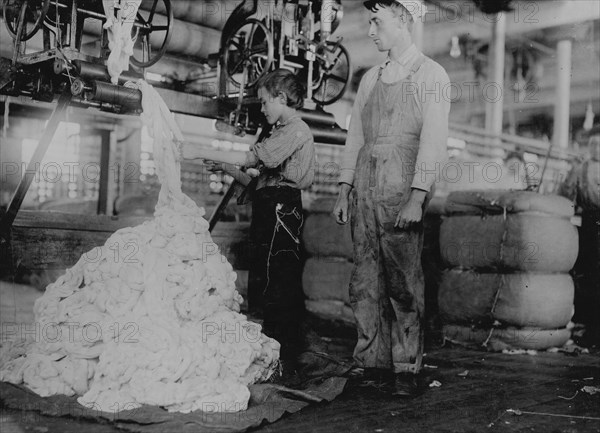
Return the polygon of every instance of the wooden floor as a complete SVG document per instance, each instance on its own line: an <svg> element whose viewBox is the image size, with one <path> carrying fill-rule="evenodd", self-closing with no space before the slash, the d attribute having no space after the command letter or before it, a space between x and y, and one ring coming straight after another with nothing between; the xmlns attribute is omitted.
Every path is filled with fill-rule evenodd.
<svg viewBox="0 0 600 433"><path fill-rule="evenodd" d="M437 335L429 335L423 378L424 392L418 398L403 400L393 396L386 387L365 386L358 381L350 381L343 394L331 403L310 406L295 414L289 415L270 425L264 425L252 431L277 433L296 432L346 433L353 432L538 432L542 433L563 432L600 432L600 393L592 395L581 390L585 386L600 387L600 353L597 348L592 348L591 353L574 356L561 353L539 352L535 355L512 355L470 350L457 347L441 347ZM43 417L33 413L20 413L2 408L0 419L0 432L73 432L100 433L119 431L109 426L74 420ZM308 332L311 350L326 353L338 359L350 361L355 332L340 325L311 319ZM3 321L12 310L9 304L17 300L6 297L5 291L1 300ZM429 387L433 381L438 381L442 386Z"/></svg>
<svg viewBox="0 0 600 433"><path fill-rule="evenodd" d="M459 349L438 349L430 352L427 358L428 365L438 366L426 369L424 381L426 389L420 397L407 401L392 397L388 390L365 387L350 383L343 395L328 405L307 408L272 425L261 428L261 432L451 432L478 432L491 431L514 432L600 432L600 394L591 395L578 391L586 384L600 385L599 355L566 359L564 355L544 354L533 356L490 354ZM522 414L518 416L506 411L510 409L520 410ZM435 380L441 383L441 387L427 387ZM533 415L524 412L544 413L548 415ZM594 417L594 420L576 417Z"/></svg>

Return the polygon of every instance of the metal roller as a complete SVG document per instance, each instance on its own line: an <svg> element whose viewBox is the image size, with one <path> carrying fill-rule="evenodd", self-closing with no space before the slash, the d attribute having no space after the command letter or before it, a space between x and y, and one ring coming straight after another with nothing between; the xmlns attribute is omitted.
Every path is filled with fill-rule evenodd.
<svg viewBox="0 0 600 433"><path fill-rule="evenodd" d="M201 58L208 58L210 54L218 52L221 34L219 30L213 29L184 21L180 20L173 20L173 27L167 49L167 53L171 53L184 56L191 56ZM98 26L95 20L86 20L84 23L84 32L94 35L100 35L101 26ZM164 32L154 32L150 34L151 47L160 47L164 41ZM153 24L159 27L166 26L168 22L167 18L163 15L156 14L153 18Z"/></svg>
<svg viewBox="0 0 600 433"><path fill-rule="evenodd" d="M92 81L92 89L89 95L91 100L125 107L131 109L141 108L142 95L139 89L119 86L99 81Z"/></svg>
<svg viewBox="0 0 600 433"><path fill-rule="evenodd" d="M329 128L316 125L309 125L314 138L315 143L338 145L344 145L346 140L347 131L338 127L334 128Z"/></svg>
<svg viewBox="0 0 600 433"><path fill-rule="evenodd" d="M171 2L173 10L173 16L177 19L201 25L213 29L222 30L228 18L240 3L244 3L239 0L205 0L201 1L195 0L175 0ZM153 3L151 0L143 0L140 6L141 10L151 10ZM159 2L156 8L156 12L165 15L165 10L164 3ZM267 4L261 4L262 8L266 10Z"/></svg>
<svg viewBox="0 0 600 433"><path fill-rule="evenodd" d="M73 63L79 76L85 80L96 81L102 81L110 83L111 79L106 66L80 60L74 60ZM119 84L123 84L129 81L136 82L140 79L142 79L144 75L129 71L123 71L119 77L118 82Z"/></svg>
<svg viewBox="0 0 600 433"><path fill-rule="evenodd" d="M312 125L325 126L332 127L336 127L337 125L335 118L333 114L318 110L300 110L299 112L302 118L307 124Z"/></svg>

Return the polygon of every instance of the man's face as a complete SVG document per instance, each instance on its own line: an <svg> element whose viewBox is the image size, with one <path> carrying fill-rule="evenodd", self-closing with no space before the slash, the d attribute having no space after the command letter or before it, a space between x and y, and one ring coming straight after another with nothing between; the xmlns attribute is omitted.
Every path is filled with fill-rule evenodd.
<svg viewBox="0 0 600 433"><path fill-rule="evenodd" d="M271 125L276 123L281 117L283 112L283 108L286 106L285 102L285 98L282 96L272 96L264 87L260 87L258 91L258 97L260 101L261 105L261 112L264 114L267 121Z"/></svg>
<svg viewBox="0 0 600 433"><path fill-rule="evenodd" d="M368 34L374 41L379 51L388 51L401 40L402 36L401 27L402 29L403 24L400 17L394 15L394 11L390 7L379 6L377 12L370 11L369 20L370 25Z"/></svg>

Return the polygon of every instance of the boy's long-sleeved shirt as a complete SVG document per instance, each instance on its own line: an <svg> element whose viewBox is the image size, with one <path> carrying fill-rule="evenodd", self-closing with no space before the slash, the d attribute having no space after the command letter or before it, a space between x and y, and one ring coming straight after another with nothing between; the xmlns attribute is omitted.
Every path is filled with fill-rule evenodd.
<svg viewBox="0 0 600 433"><path fill-rule="evenodd" d="M266 168L260 176L257 185L257 189L269 186L291 186L298 189L306 189L313 183L316 163L314 142L312 133L308 125L301 119L299 115L295 115L286 121L274 126L270 136L252 146L246 157L246 166L251 167L261 164Z"/></svg>
<svg viewBox="0 0 600 433"><path fill-rule="evenodd" d="M419 189L429 191L436 179L440 177L442 165L447 159L448 116L450 109L450 81L445 69L429 58L414 75L412 79L416 86L410 97L416 98L417 103L423 123L421 132L419 150L415 167L415 174L411 187ZM381 79L386 83L391 83L406 78L409 74L412 64L423 54L412 44L396 61L389 59L383 64L374 67L367 71L360 84L353 108L344 152L341 161L341 166L339 182L353 185L354 175L359 151L364 144L364 137L361 117L361 113L377 81L380 67L384 67Z"/></svg>

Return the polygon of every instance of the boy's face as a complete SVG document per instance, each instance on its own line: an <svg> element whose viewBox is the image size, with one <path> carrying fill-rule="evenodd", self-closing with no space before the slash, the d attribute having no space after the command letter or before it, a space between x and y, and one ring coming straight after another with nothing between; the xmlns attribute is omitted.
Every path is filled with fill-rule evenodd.
<svg viewBox="0 0 600 433"><path fill-rule="evenodd" d="M404 25L401 20L401 17L394 15L394 12L390 7L380 6L376 12L369 11L369 24L370 22L368 36L373 39L379 52L388 51L402 39L402 26Z"/></svg>
<svg viewBox="0 0 600 433"><path fill-rule="evenodd" d="M267 121L270 125L277 123L282 116L284 110L287 105L285 96L281 95L277 96L272 96L265 88L261 87L258 91L258 97L260 101L261 105L261 112L264 114Z"/></svg>

